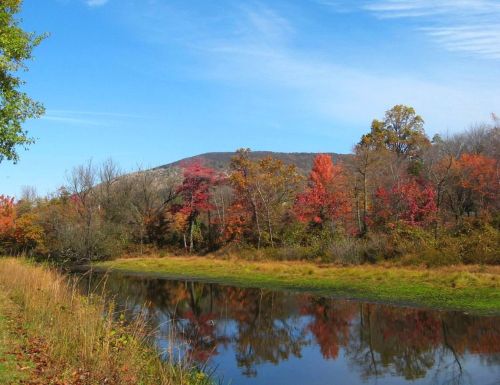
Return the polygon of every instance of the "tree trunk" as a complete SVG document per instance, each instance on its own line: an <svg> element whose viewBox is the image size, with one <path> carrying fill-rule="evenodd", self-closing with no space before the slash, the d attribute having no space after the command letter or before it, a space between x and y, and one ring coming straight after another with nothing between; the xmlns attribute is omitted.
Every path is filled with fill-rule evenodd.
<svg viewBox="0 0 500 385"><path fill-rule="evenodd" d="M251 201L253 213L254 220L257 228L258 236L258 240L257 249L260 249L261 241L261 231L259 219L257 209L257 207L253 198L252 197Z"/></svg>
<svg viewBox="0 0 500 385"><path fill-rule="evenodd" d="M367 219L366 221L367 215L367 209L368 211L367 204L367 180L366 173L367 172L363 173L363 216L362 223L363 227L362 232L364 236L367 232Z"/></svg>
<svg viewBox="0 0 500 385"><path fill-rule="evenodd" d="M271 247L274 248L274 242L273 237L272 226L270 214L269 210L266 205L267 218L268 226L268 228L270 237Z"/></svg>
<svg viewBox="0 0 500 385"><path fill-rule="evenodd" d="M268 202L265 200L260 188L257 188L260 198L265 208L266 212L266 219L268 227L268 230L270 238L271 247L274 248L274 243L272 229L271 216Z"/></svg>
<svg viewBox="0 0 500 385"><path fill-rule="evenodd" d="M363 228L361 222L361 217L359 199L359 193L358 186L356 186L355 191L356 212L356 218L358 226L358 229L361 235L363 232Z"/></svg>
<svg viewBox="0 0 500 385"><path fill-rule="evenodd" d="M193 237L194 225L194 220L192 220L190 221L189 236L189 252L191 255L194 245Z"/></svg>

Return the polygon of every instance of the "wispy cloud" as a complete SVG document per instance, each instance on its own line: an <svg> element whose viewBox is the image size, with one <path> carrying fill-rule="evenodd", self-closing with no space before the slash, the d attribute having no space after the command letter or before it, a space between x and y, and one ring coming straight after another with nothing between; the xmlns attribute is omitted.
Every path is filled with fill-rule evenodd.
<svg viewBox="0 0 500 385"><path fill-rule="evenodd" d="M468 86L443 84L433 81L413 78L409 75L403 75L392 72L386 75L372 73L368 71L337 64L326 56L305 50L299 50L294 47L291 37L295 32L291 22L284 22L282 16L267 10L261 12L255 11L242 13L242 20L248 20L248 36L214 42L206 41L204 48L209 54L209 75L232 84L242 82L250 86L259 85L273 89L287 90L288 98L294 99L299 106L341 122L349 120L358 124L365 124L393 105L403 103L412 105L423 114L429 116L434 131L450 128L463 128L465 114L470 122L484 114L480 103L486 104L487 98L493 97L493 93L482 91L480 96ZM437 104L442 111L458 109L464 110L464 115L451 117L435 114ZM259 28L263 25L274 25L273 29ZM452 39L448 38L447 43L452 50ZM443 31L440 38L446 39ZM437 30L427 32L438 34ZM280 36L279 41L274 38Z"/></svg>
<svg viewBox="0 0 500 385"><path fill-rule="evenodd" d="M55 109L50 111L50 113L66 115L89 116L111 117L118 118L136 118L141 119L145 117L135 114L124 113L110 112L92 111L70 110L62 110Z"/></svg>
<svg viewBox="0 0 500 385"><path fill-rule="evenodd" d="M491 13L500 12L500 4L495 0L374 0L369 2L365 2L362 8L376 12L382 17L413 17L434 16L461 17L480 16L491 15Z"/></svg>
<svg viewBox="0 0 500 385"><path fill-rule="evenodd" d="M242 9L243 21L244 23L246 19L247 28L245 28L248 37L250 36L262 42L273 42L282 41L290 36L294 31L294 30L290 22L270 7L261 4L253 7L246 7Z"/></svg>
<svg viewBox="0 0 500 385"><path fill-rule="evenodd" d="M450 51L458 51L478 54L482 56L494 59L500 59L500 26L479 26L481 25L474 26L443 27L438 27L424 28L423 30Z"/></svg>
<svg viewBox="0 0 500 385"><path fill-rule="evenodd" d="M110 1L108 0L85 0L86 4L91 7L97 7L102 6L108 3Z"/></svg>
<svg viewBox="0 0 500 385"><path fill-rule="evenodd" d="M297 42L303 33L287 14L262 3L249 2L244 5L227 9L222 29L220 20L215 20L210 25L210 15L198 15L177 9L167 8L159 2L147 8L137 0L130 0L134 6L128 9L127 15L135 17L134 27L140 30L145 39L155 44L172 44L180 45L196 58L196 66L187 74L197 81L204 80L233 87L238 86L246 90L264 95L273 95L274 108L285 106L288 111L344 124L364 128L370 121L395 104L403 103L412 105L427 118L429 131L433 132L449 129L460 129L469 123L488 115L495 98L495 91L462 79L445 79L441 81L429 77L398 73L389 67L386 72L373 72L363 63L340 64L330 52L315 51ZM379 9L368 9L368 3L356 2L355 6L348 0L316 0L333 7L344 1L348 7L363 5L362 11L374 12L379 18L386 18L394 2L374 0L370 4L378 3ZM418 28L427 28L426 32L435 39L446 39L447 48L457 50L465 44L460 40L461 46L453 47L453 42L438 25L430 24ZM452 115L448 111L459 111ZM398 3L411 3L405 0ZM170 33L160 33L166 30Z"/></svg>
<svg viewBox="0 0 500 385"><path fill-rule="evenodd" d="M72 125L87 126L109 126L124 119L142 119L142 117L138 115L121 113L85 111L71 110L59 110L48 110L46 114L41 118L44 120L63 123Z"/></svg>
<svg viewBox="0 0 500 385"><path fill-rule="evenodd" d="M433 40L449 51L460 52L492 59L500 59L500 1L496 0L375 0L361 4L361 9L371 12L378 17L382 19L412 18L417 25L417 29L425 33Z"/></svg>
<svg viewBox="0 0 500 385"><path fill-rule="evenodd" d="M87 119L78 118L78 117L63 116L48 114L47 114L41 118L44 120L63 123L68 124L84 126L103 126L107 125L104 122Z"/></svg>

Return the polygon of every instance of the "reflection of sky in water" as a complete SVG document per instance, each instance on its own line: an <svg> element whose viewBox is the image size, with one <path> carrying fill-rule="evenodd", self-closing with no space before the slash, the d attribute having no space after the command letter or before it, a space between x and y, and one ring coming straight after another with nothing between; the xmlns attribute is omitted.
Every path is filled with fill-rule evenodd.
<svg viewBox="0 0 500 385"><path fill-rule="evenodd" d="M134 277L113 276L108 279L106 290L114 295L117 302L134 314L144 310L142 303L148 303L147 313L157 332L156 344L166 353L170 347L167 341L176 331L178 348L173 353L176 357L188 354L207 362L224 384L307 384L311 385L374 384L461 384L500 385L500 319L496 317L474 317L456 312L440 312L329 299L307 295L256 289L242 289L216 285L160 280L147 280Z"/></svg>

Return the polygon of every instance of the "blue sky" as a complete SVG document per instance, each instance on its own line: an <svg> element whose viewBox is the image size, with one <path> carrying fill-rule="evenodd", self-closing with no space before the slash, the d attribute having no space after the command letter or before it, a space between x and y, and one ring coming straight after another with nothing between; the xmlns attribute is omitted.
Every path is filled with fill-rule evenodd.
<svg viewBox="0 0 500 385"><path fill-rule="evenodd" d="M210 151L232 151L240 147L273 151L349 152L362 133L367 132L372 118L381 118L386 110L399 103L412 105L425 118L427 133L452 133L489 118L490 113L500 109L500 0L300 0L293 1L117 0L24 0L23 23L27 30L50 33L50 37L37 49L29 72L23 75L27 81L26 90L47 107L46 116L25 126L38 141L27 151L21 151L21 161L15 165L4 162L0 164L1 193L18 194L23 186L34 185L41 194L53 191L64 182L66 171L90 159L97 163L111 156L126 170L164 164L184 157Z"/></svg>

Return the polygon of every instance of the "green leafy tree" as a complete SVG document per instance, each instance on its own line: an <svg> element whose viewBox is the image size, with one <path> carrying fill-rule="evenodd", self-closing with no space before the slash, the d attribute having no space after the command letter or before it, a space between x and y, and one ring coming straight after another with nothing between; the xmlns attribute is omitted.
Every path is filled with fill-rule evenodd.
<svg viewBox="0 0 500 385"><path fill-rule="evenodd" d="M27 71L26 61L32 58L32 51L46 36L24 31L20 26L16 15L20 10L22 0L1 0L0 5L0 162L5 159L16 162L18 158L17 147L26 147L33 143L33 138L29 137L27 131L23 129L23 123L28 119L40 117L44 112L43 106L29 97L21 88L24 82L19 76L20 71Z"/></svg>
<svg viewBox="0 0 500 385"><path fill-rule="evenodd" d="M425 134L424 127L424 121L421 116L416 114L415 110L411 107L403 105L396 105L385 113L384 120L380 121L376 119L372 122L371 131L369 134L363 135L360 144L374 148L378 148L385 147L386 149L406 158L412 158L420 155L422 149L430 145L430 142Z"/></svg>

